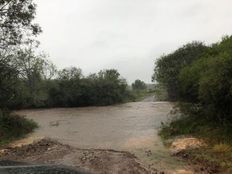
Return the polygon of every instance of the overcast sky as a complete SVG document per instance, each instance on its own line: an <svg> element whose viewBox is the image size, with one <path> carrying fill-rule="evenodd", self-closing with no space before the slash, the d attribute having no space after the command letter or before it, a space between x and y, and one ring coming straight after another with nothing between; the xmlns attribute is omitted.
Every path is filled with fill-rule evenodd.
<svg viewBox="0 0 232 174"><path fill-rule="evenodd" d="M41 44L41 48L50 55L50 59L60 68L72 66L80 67L86 76L91 72L96 72L102 69L114 68L119 70L120 74L130 83L136 79L140 79L146 82L151 82L151 76L153 72L154 62L156 58L163 54L174 50L183 44L195 40L203 41L208 44L217 41L224 35L228 35L232 34L232 0L35 0L38 6L36 23L37 21L44 31L39 37Z"/></svg>

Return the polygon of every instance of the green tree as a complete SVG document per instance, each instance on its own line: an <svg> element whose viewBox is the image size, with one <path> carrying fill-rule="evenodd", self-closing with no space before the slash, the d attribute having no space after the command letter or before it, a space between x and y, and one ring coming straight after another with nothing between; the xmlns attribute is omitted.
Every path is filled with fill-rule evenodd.
<svg viewBox="0 0 232 174"><path fill-rule="evenodd" d="M12 57L14 57L18 46L24 42L28 41L30 34L31 39L35 36L39 34L41 31L40 27L36 24L32 24L32 20L34 19L35 15L36 5L30 0L1 0L0 3L0 63L1 67L0 78L1 89L0 94L0 98L2 99L1 103L1 107L4 106L4 107L8 106L9 101L13 101L16 96L16 91L18 91L17 86L19 78L17 69L12 62Z"/></svg>
<svg viewBox="0 0 232 174"><path fill-rule="evenodd" d="M15 99L16 91L17 91L16 86L18 82L18 73L16 69L12 66L7 63L9 62L0 61L0 108L5 107L7 107L10 102Z"/></svg>
<svg viewBox="0 0 232 174"><path fill-rule="evenodd" d="M170 54L160 57L156 62L154 72L152 79L155 82L161 83L166 88L168 93L169 99L173 100L177 100L181 98L181 91L180 93L181 86L179 80L179 76L180 72L183 68L188 66L192 64L192 62L198 59L204 55L207 51L208 49L203 43L199 42L193 42L186 45L185 45L174 52Z"/></svg>
<svg viewBox="0 0 232 174"><path fill-rule="evenodd" d="M17 70L19 73L19 77L21 84L19 87L21 90L17 93L22 96L24 95L24 100L28 100L27 101L24 105L33 106L39 106L44 105L44 103L47 98L46 82L54 76L56 72L56 69L54 65L46 59L46 56L42 54L37 56L34 50L36 49L30 45L28 48L22 49L19 50L12 60L12 63L16 66ZM19 99L23 100L22 98Z"/></svg>
<svg viewBox="0 0 232 174"><path fill-rule="evenodd" d="M49 94L49 102L53 106L77 106L100 105L108 105L121 102L128 96L127 85L126 81L120 77L120 75L117 70L112 69L108 70L101 71L96 74L92 74L86 77L82 76L81 70L73 67L61 70L58 74L59 74L58 79L55 78L53 88L50 89Z"/></svg>
<svg viewBox="0 0 232 174"><path fill-rule="evenodd" d="M138 79L137 80L136 79L134 83L132 83L132 89L135 90L145 90L147 87L145 83L145 82L142 81Z"/></svg>
<svg viewBox="0 0 232 174"><path fill-rule="evenodd" d="M74 67L69 67L71 68L66 68L62 70L61 69L58 73L58 78L62 80L67 80L78 79L82 78L82 70L78 68Z"/></svg>

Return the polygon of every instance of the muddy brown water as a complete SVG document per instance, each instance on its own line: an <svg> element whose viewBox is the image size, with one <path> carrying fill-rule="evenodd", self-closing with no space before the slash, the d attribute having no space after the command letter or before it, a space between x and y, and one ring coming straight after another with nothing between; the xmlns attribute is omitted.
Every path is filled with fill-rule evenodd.
<svg viewBox="0 0 232 174"><path fill-rule="evenodd" d="M43 137L47 137L55 139L62 143L77 147L86 149L88 148L124 150L133 153L145 163L155 168L162 170L177 170L183 168L185 164L171 156L167 148L164 147L160 138L158 135L158 130L162 122L167 121L167 116L173 106L170 102L153 102L149 100L145 100L142 102L135 102L112 106L100 107L67 108L43 109L18 111L18 113L24 115L28 118L32 119L39 124L39 128L34 133L29 136L29 138Z"/></svg>

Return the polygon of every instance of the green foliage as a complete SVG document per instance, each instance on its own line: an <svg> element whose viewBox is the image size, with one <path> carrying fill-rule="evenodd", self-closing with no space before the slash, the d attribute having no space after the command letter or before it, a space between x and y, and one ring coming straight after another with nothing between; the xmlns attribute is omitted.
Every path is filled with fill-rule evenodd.
<svg viewBox="0 0 232 174"><path fill-rule="evenodd" d="M232 65L232 51L231 53L232 45L232 37L225 37L222 41L218 43L213 45L207 55L194 62L192 65L182 69L179 78L181 82L182 95L184 96L185 101L197 103L200 103L204 109L205 114L209 119L213 119L219 123L226 124L232 121L232 112L231 108L232 100L231 89L232 73L231 69Z"/></svg>
<svg viewBox="0 0 232 174"><path fill-rule="evenodd" d="M98 105L108 105L126 101L130 99L131 95L127 88L127 84L125 80L121 78L119 73L113 69L101 71L97 74L93 74L86 77L82 75L81 70L75 67L67 68L57 72L54 65L47 60L45 56L35 54L34 48L27 48L29 49L20 50L15 53L7 63L0 67L0 76L2 75L0 91L0 107L17 108L59 107L66 107Z"/></svg>
<svg viewBox="0 0 232 174"><path fill-rule="evenodd" d="M9 62L4 61L0 61L0 106L4 107L8 105L13 99L16 92L17 91L16 86L18 80L17 78L18 74L17 70L8 63Z"/></svg>
<svg viewBox="0 0 232 174"><path fill-rule="evenodd" d="M162 138L167 139L182 135L193 136L205 139L208 143L209 144L213 145L214 144L223 143L232 145L232 137L231 133L232 129L232 124L228 122L228 125L223 127L212 119L209 119L205 113L204 108L203 108L199 105L197 105L189 103L180 103L177 107L178 109L171 113L172 119L165 123L163 123L161 128L159 132Z"/></svg>
<svg viewBox="0 0 232 174"><path fill-rule="evenodd" d="M21 73L13 60L17 56L17 52L21 45L25 46L29 44L33 41L34 36L38 35L41 31L40 27L36 24L33 24L32 22L35 16L36 5L34 4L32 0L2 0L0 3L0 89L0 108L12 106L13 103L18 103L14 100L19 97L19 93L22 79L19 78Z"/></svg>
<svg viewBox="0 0 232 174"><path fill-rule="evenodd" d="M203 117L207 118L210 121L214 120L216 122L227 127L232 121L232 76L232 37L224 37L221 41L208 47L197 44L185 46L181 49L179 49L172 54L160 58L157 62L154 77L160 84L167 88L168 94L171 99L175 99L179 101L193 103L201 105L204 113ZM186 54L176 54L184 52Z"/></svg>
<svg viewBox="0 0 232 174"><path fill-rule="evenodd" d="M178 101L189 102L184 104L179 105L180 111L173 113L180 113L169 122L163 124L160 131L160 134L164 139L171 138L182 135L190 135L204 139L209 146L202 149L188 150L184 153L190 160L204 165L212 167L213 165L217 170L223 168L230 169L230 174L232 170L231 156L232 154L232 107L232 36L229 37L225 37L219 42L208 47L207 51L199 57L195 57L193 61L185 66L171 66L172 60L168 59L166 60L171 67L178 68L175 78L178 83L178 91L176 91ZM172 74L166 72L170 70L159 69L159 65L156 73L164 79L158 81L168 88L172 88L172 83L176 88L176 83L169 80L174 78L169 76ZM169 96L172 95L172 91L168 90ZM178 59L182 61L184 59L180 58ZM165 83L163 82L171 82L169 83Z"/></svg>
<svg viewBox="0 0 232 174"><path fill-rule="evenodd" d="M176 154L188 159L191 163L195 164L199 164L207 168L214 168L220 171L224 169L232 171L232 133L231 135L232 128L232 124L226 126L222 126L216 122L212 119L208 119L204 112L204 108L202 108L198 105L190 104L179 104L178 106L179 110L172 112L172 117L173 119L166 123L162 125L161 129L160 129L159 133L164 140L168 139L172 139L178 136L192 136L197 137L201 139L204 139L207 145L206 147L202 147L198 149L185 149L183 153ZM223 173L222 171L217 173Z"/></svg>
<svg viewBox="0 0 232 174"><path fill-rule="evenodd" d="M218 121L221 123L226 124L227 121L232 122L232 67L232 55L229 55L225 53L223 53L214 58L210 59L209 58L208 64L209 68L202 75L199 81L199 98L203 106L207 108L207 112Z"/></svg>
<svg viewBox="0 0 232 174"><path fill-rule="evenodd" d="M208 48L205 46L200 42L194 42L186 45L185 45L174 52L170 54L162 56L156 62L154 72L152 79L157 82L163 85L167 89L168 95L170 100L177 100L181 98L181 91L180 93L181 86L179 80L179 76L181 69L188 66L192 64L192 62L198 59L204 55Z"/></svg>
<svg viewBox="0 0 232 174"><path fill-rule="evenodd" d="M49 90L50 102L51 106L77 106L100 105L108 105L122 102L127 99L128 94L127 85L124 79L120 79L120 74L114 69L109 70L101 71L97 74L93 74L87 77L85 77L81 74L81 70L73 68L69 69L65 69L60 72L58 79L54 81L54 86Z"/></svg>
<svg viewBox="0 0 232 174"><path fill-rule="evenodd" d="M15 139L19 138L31 132L36 128L37 128L37 124L31 120L29 120L23 117L13 114L8 111L4 110L0 110L0 144L3 144Z"/></svg>
<svg viewBox="0 0 232 174"><path fill-rule="evenodd" d="M132 89L135 90L145 90L147 87L145 83L145 82L142 81L138 79L137 80L136 79L134 83L132 83Z"/></svg>

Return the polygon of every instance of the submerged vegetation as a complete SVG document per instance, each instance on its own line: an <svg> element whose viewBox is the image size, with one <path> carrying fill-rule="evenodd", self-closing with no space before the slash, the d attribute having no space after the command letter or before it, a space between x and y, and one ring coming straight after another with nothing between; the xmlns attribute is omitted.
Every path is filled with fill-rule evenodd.
<svg viewBox="0 0 232 174"><path fill-rule="evenodd" d="M210 163L214 163L220 167L227 167L232 168L231 163L226 163L223 161L231 160L232 150L232 106L232 82L232 36L228 36L223 38L220 42L207 46L200 42L194 42L184 46L172 53L159 58L155 66L155 72L152 79L167 90L169 100L177 102L178 114L172 120L163 125L160 131L160 135L165 139L171 138L182 135L198 137L208 142L209 146L203 150L197 150L189 152L190 157L199 159L197 161L205 161Z"/></svg>

